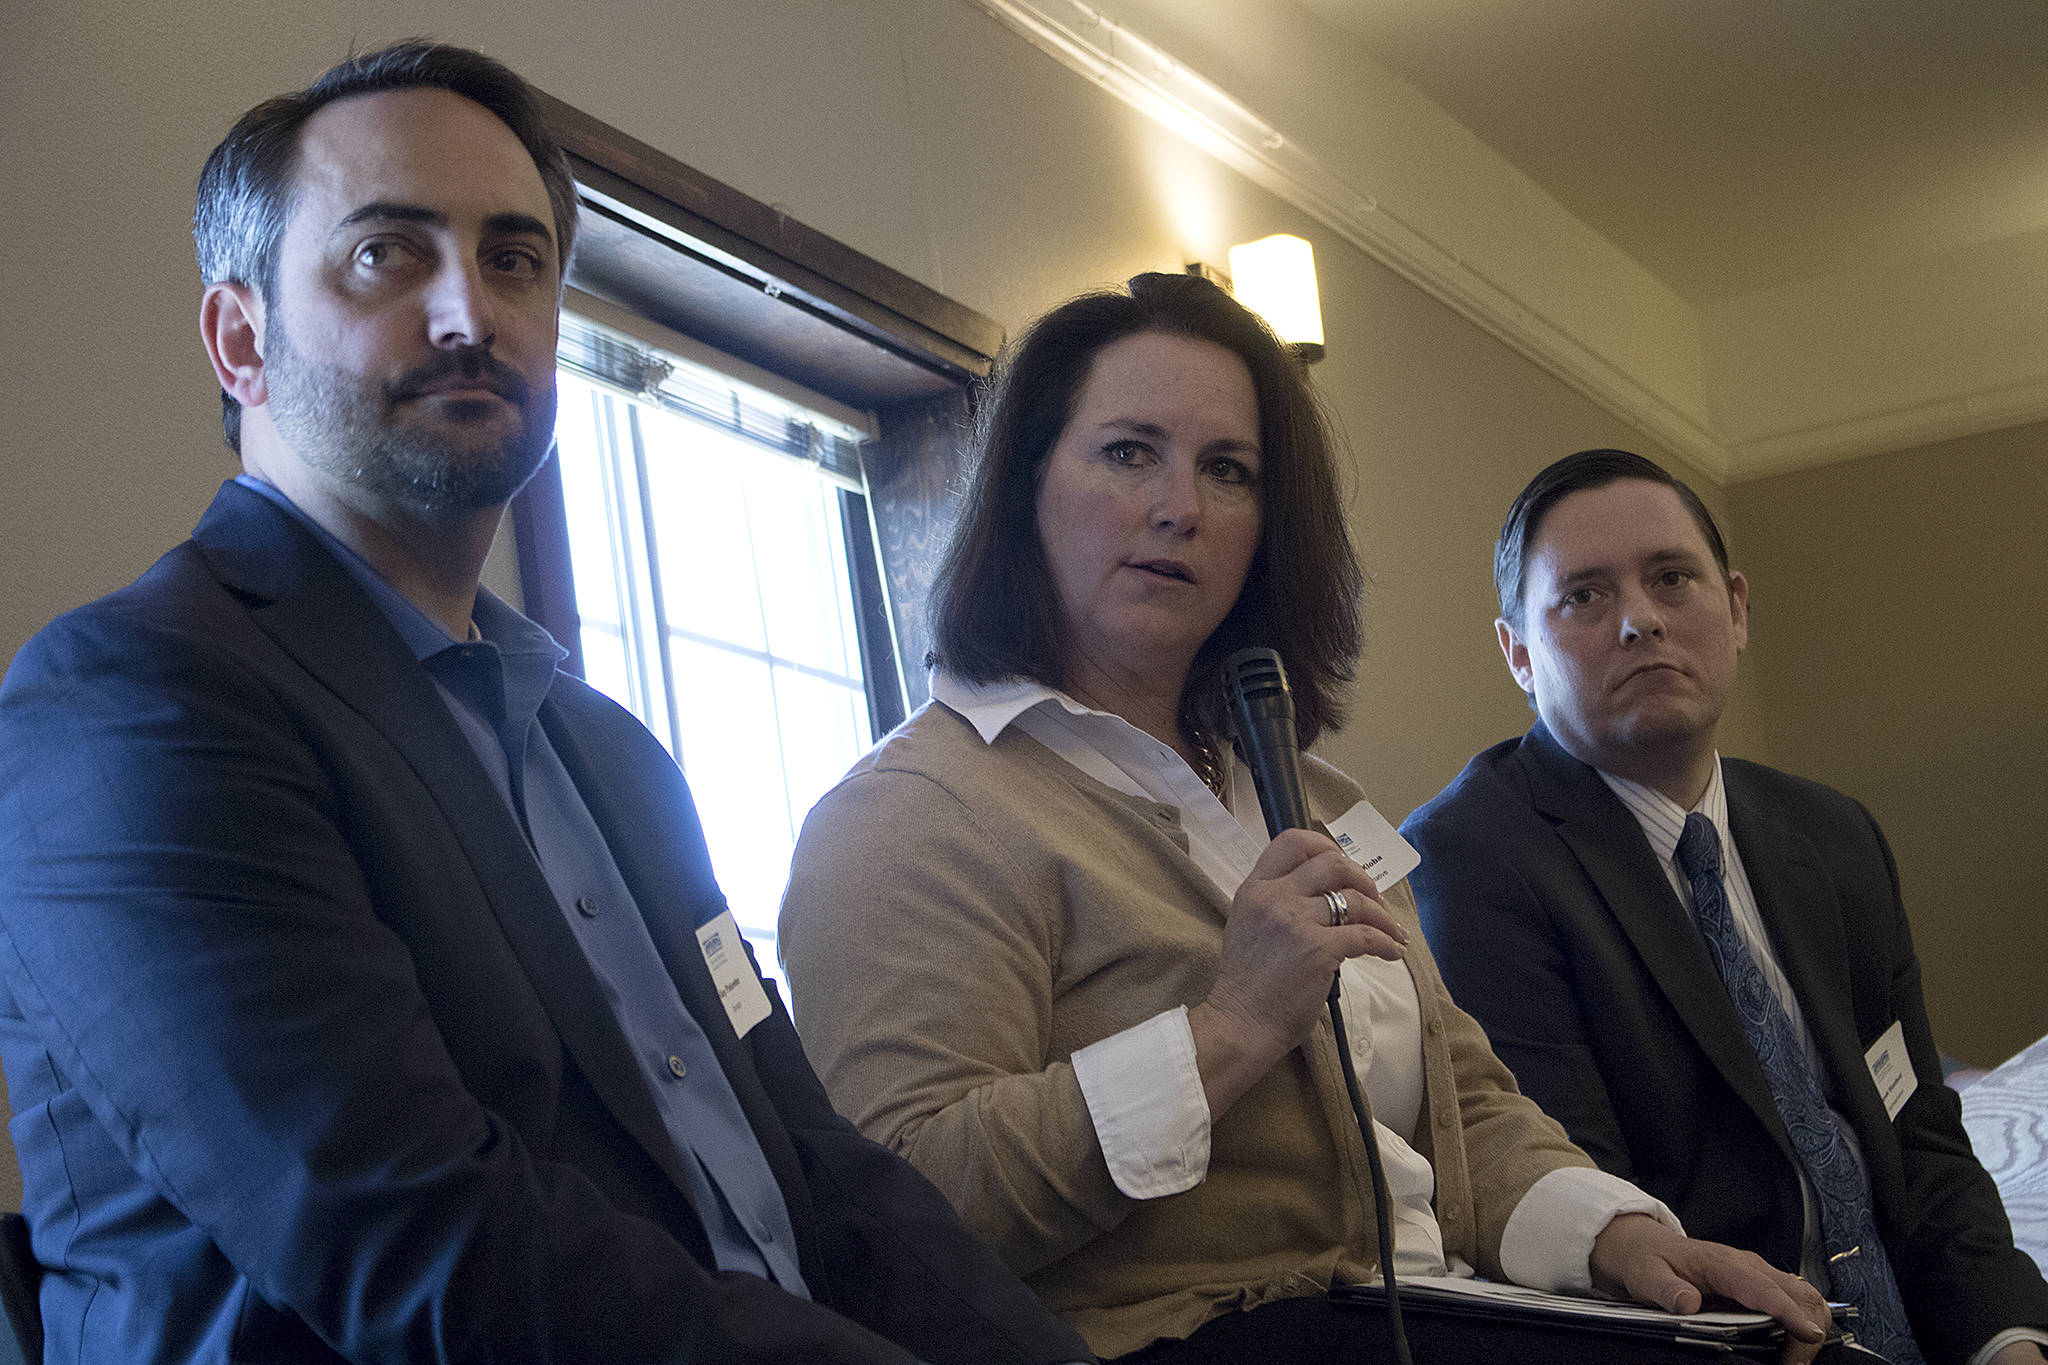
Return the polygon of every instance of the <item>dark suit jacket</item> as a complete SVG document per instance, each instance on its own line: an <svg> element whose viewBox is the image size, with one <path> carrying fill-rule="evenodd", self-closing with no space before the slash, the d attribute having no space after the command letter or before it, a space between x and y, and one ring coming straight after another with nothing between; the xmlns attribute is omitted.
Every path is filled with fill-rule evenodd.
<svg viewBox="0 0 2048 1365"><path fill-rule="evenodd" d="M686 1005L709 1035L789 1206L811 1304L751 1275L720 1273L601 985L573 937L524 837L421 667L342 567L296 522L258 495L229 484L194 534L131 587L58 620L21 651L0 693L0 1031L36 1252L50 1269L42 1295L50 1361L853 1361L1082 1359L1086 1348L970 1237L932 1186L832 1112L781 1005L742 1040L726 1020L693 935L722 906L687 787L661 747L624 712L575 680L558 678L539 717L607 840Z"/></svg>
<svg viewBox="0 0 2048 1365"><path fill-rule="evenodd" d="M1427 938L1457 1002L1476 1017L1523 1087L1600 1164L1669 1203L1693 1235L1752 1249L1785 1269L1798 1269L1804 1209L1793 1155L1763 1074L1698 931L1668 882L1634 817L1591 768L1567 754L1539 721L1524 738L1488 749L1402 826L1424 859L1411 878ZM1731 827L1770 937L1823 1059L1831 1105L1848 1119L1866 1156L1880 1228L1917 1336L1931 1362L1961 1362L2000 1329L2048 1323L2048 1287L2029 1258L2015 1250L1997 1190L1970 1151L1955 1093L1943 1084L1890 850L1867 810L1834 790L1742 760L1722 760ZM1893 1123L1871 1082L1863 1053L1896 1021L1901 1023L1919 1086Z"/></svg>

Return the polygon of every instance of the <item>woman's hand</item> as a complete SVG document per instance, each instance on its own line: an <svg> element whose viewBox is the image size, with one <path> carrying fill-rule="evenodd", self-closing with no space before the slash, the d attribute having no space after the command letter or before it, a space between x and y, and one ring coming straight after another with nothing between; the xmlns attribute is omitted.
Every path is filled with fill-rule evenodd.
<svg viewBox="0 0 2048 1365"><path fill-rule="evenodd" d="M1326 836L1306 830L1285 831L1268 845L1234 898L1225 929L1217 977L1206 1000L1189 1011L1198 1065L1212 1117L1221 1115L1284 1054L1307 1038L1320 1014L1334 974L1345 959L1370 953L1394 961L1403 957L1408 934L1389 914L1369 876ZM1345 924L1331 926L1328 893L1340 892L1348 903Z"/></svg>
<svg viewBox="0 0 2048 1365"><path fill-rule="evenodd" d="M1700 1312L1706 1294L1719 1295L1753 1311L1768 1313L1786 1329L1783 1365L1800 1365L1816 1357L1832 1320L1820 1291L1799 1277L1780 1271L1755 1254L1720 1244L1688 1238L1646 1213L1618 1214L1596 1238L1588 1264L1594 1284L1604 1292L1620 1295L1676 1313Z"/></svg>
<svg viewBox="0 0 2048 1365"><path fill-rule="evenodd" d="M1992 1357L1991 1365L2036 1365L2040 1362L2048 1361L2048 1352L2035 1344L2027 1342L2014 1342L2004 1347Z"/></svg>

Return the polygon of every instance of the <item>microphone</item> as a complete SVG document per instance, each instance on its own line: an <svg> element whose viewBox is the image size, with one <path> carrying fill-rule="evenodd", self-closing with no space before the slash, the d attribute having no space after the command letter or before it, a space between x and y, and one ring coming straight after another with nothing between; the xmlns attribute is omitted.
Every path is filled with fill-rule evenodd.
<svg viewBox="0 0 2048 1365"><path fill-rule="evenodd" d="M1235 722L1238 745L1252 774L1269 836L1276 837L1285 829L1310 828L1312 822L1301 776L1294 704L1282 661L1275 650L1257 646L1231 654L1222 665L1225 693Z"/></svg>
<svg viewBox="0 0 2048 1365"><path fill-rule="evenodd" d="M1251 772L1269 837L1276 838L1285 830L1311 828L1312 821L1301 776L1299 747L1294 705L1284 666L1276 650L1264 646L1236 651L1223 662L1223 678L1226 697L1235 723L1237 744ZM1329 996L1333 1008L1338 997L1340 976L1333 976Z"/></svg>
<svg viewBox="0 0 2048 1365"><path fill-rule="evenodd" d="M1236 726L1238 746L1252 773L1269 836L1276 838L1286 829L1311 827L1311 818L1302 781L1294 703L1280 656L1271 648L1257 647L1234 652L1223 663L1225 693ZM1376 1237L1392 1339L1397 1365L1413 1365L1393 1261L1395 1244L1391 1223L1390 1200L1381 1153L1361 1095L1340 1006L1341 973L1333 974L1326 1001L1341 1074L1366 1153L1374 1201Z"/></svg>

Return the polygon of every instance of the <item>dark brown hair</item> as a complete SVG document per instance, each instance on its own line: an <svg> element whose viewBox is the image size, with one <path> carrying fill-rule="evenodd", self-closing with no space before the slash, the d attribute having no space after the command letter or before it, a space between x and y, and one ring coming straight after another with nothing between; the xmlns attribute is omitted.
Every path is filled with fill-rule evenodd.
<svg viewBox="0 0 2048 1365"><path fill-rule="evenodd" d="M1494 576L1502 617L1518 631L1522 629L1527 554L1545 516L1556 503L1571 493L1602 487L1627 479L1641 480L1672 488L1702 533L1725 580L1730 569L1725 542L1709 510L1691 488L1655 462L1626 450L1604 448L1581 451L1556 461L1537 474L1513 501L1495 548Z"/></svg>
<svg viewBox="0 0 2048 1365"><path fill-rule="evenodd" d="M1240 357L1250 373L1259 413L1261 537L1236 603L1194 659L1181 699L1181 713L1213 736L1230 734L1221 685L1220 661L1239 649L1261 645L1278 650L1290 677L1303 746L1343 720L1342 690L1354 675L1364 581L1350 540L1329 427L1300 362L1261 321L1215 285L1193 275L1148 274L1133 278L1126 289L1085 294L1043 315L1004 351L983 397L971 454L972 469L961 515L938 570L932 597L933 662L974 683L1026 678L1055 687L1063 686L1068 634L1036 523L1037 493L1050 453L1074 411L1097 355L1115 341L1150 331L1211 341Z"/></svg>
<svg viewBox="0 0 2048 1365"><path fill-rule="evenodd" d="M548 132L532 87L502 63L469 49L415 39L351 58L325 72L307 89L270 98L247 111L208 157L198 185L193 232L203 285L231 281L252 285L269 304L276 301L278 251L287 225L296 178L301 130L309 119L327 105L355 95L423 87L443 89L473 101L503 121L533 158L550 201L562 271L565 277L579 214L575 186L565 156ZM227 445L239 453L240 406L223 391L223 425Z"/></svg>

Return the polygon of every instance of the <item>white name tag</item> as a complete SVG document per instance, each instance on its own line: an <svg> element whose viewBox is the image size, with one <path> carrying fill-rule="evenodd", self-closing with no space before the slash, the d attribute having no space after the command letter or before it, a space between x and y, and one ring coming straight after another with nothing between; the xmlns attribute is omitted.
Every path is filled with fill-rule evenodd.
<svg viewBox="0 0 2048 1365"><path fill-rule="evenodd" d="M721 1001L737 1034L743 1037L756 1025L770 1015L771 1007L765 992L742 946L741 934L731 912L727 910L696 930L696 937Z"/></svg>
<svg viewBox="0 0 2048 1365"><path fill-rule="evenodd" d="M1890 1118L1894 1120L1919 1084L1904 1042L1902 1024L1895 1021L1865 1055L1870 1074Z"/></svg>
<svg viewBox="0 0 2048 1365"><path fill-rule="evenodd" d="M1361 801L1327 826L1341 848L1368 873L1377 889L1383 891L1403 879L1420 864L1420 855L1368 801Z"/></svg>

